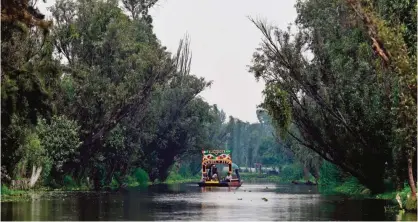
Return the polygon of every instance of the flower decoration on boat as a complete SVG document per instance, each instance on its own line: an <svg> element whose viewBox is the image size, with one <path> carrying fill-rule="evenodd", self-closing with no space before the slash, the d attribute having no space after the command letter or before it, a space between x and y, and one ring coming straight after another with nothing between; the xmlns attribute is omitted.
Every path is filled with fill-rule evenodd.
<svg viewBox="0 0 418 222"><path fill-rule="evenodd" d="M212 159L216 159L214 158L215 156L211 154L208 154L203 156L203 161Z"/></svg>
<svg viewBox="0 0 418 222"><path fill-rule="evenodd" d="M231 160L231 158L229 154L222 154L216 157L218 158L215 159L220 160Z"/></svg>

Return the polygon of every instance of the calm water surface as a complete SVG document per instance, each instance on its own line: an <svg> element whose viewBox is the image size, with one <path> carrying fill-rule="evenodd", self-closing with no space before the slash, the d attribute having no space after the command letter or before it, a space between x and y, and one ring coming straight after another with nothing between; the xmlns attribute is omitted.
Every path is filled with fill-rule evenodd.
<svg viewBox="0 0 418 222"><path fill-rule="evenodd" d="M51 192L33 196L30 201L22 202L7 202L1 204L1 220L141 220L220 220L224 221L263 220L353 220L359 221L366 220L380 221L385 220L417 220L417 214L396 215L385 213L384 207L386 203L380 200L353 200L335 196L323 196L318 193L315 187L301 185L245 184L240 188L200 188L194 184L180 184L176 185L157 185L146 188L129 189L129 191L116 193L106 192Z"/></svg>

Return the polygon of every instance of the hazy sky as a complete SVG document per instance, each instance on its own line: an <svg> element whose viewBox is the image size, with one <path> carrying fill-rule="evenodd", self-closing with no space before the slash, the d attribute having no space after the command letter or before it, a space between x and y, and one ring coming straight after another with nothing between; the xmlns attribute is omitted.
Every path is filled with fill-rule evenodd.
<svg viewBox="0 0 418 222"><path fill-rule="evenodd" d="M295 0L160 0L150 13L153 17L154 31L163 44L172 52L176 50L180 39L187 33L191 41L191 50L193 54L191 72L196 75L204 77L208 80L213 80L213 85L201 94L209 104L216 104L228 114L245 121L256 122L256 107L262 100L263 83L257 83L252 74L248 72L248 67L251 63L252 54L259 45L262 36L259 30L248 20L247 16L264 19L281 28L285 29L289 23L296 19ZM47 0L46 6L53 4L54 0ZM41 11L45 12L44 7L40 6ZM41 5L46 5L39 1Z"/></svg>

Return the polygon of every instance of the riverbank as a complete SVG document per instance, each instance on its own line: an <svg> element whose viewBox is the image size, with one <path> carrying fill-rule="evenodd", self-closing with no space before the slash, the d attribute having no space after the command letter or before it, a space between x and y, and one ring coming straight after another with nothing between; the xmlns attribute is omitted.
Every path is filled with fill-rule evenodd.
<svg viewBox="0 0 418 222"><path fill-rule="evenodd" d="M242 180L250 182L260 182L279 183L288 183L295 182L300 183L302 184L306 182L306 180L299 178L293 177L295 178L290 178L284 177L277 175L272 175L253 173L240 173L240 176ZM312 177L308 179L310 180L308 181L314 181L314 178Z"/></svg>
<svg viewBox="0 0 418 222"><path fill-rule="evenodd" d="M411 191L409 186L405 183L404 189L400 191L390 190L384 193L378 194L371 194L370 190L360 184L354 179L349 179L343 183L338 185L334 184L328 186L321 184L321 181L317 186L319 192L323 195L341 195L351 199L379 199L386 200L391 204L386 208L389 210L395 210L404 209L411 212L417 212L417 201L413 199L410 195ZM276 175L271 175L252 173L241 173L240 176L244 181L253 182L285 183L291 183L293 182L301 184L305 184L307 181L304 179L287 178ZM401 203L401 206L397 200L397 195L399 195L399 199ZM307 180L310 181L314 181L313 176Z"/></svg>
<svg viewBox="0 0 418 222"><path fill-rule="evenodd" d="M45 186L38 186L32 189L24 190L11 189L5 185L1 185L1 189L0 198L1 202L17 201L21 201L30 200L33 195L45 192L62 192L85 191L92 191L94 190L92 186L82 185L77 185L73 179L66 176L65 183L67 185L57 188ZM157 184L173 184L195 182L200 180L200 176L190 177L184 177L180 175L176 174L170 174L166 181L160 181L150 182L147 174L146 176L137 174L133 176L128 176L124 185L125 188L145 187ZM111 184L102 187L102 191L115 191L119 190L121 186L115 181L117 180L112 180Z"/></svg>
<svg viewBox="0 0 418 222"><path fill-rule="evenodd" d="M2 203L2 219L7 220L61 221L78 220L113 220L143 221L158 220L162 221L177 220L217 220L224 221L239 220L245 218L255 220L300 220L373 221L398 220L398 214L400 220L416 220L416 216L408 213L384 212L384 201L376 200L352 200L341 197L335 197L317 196L313 202L311 195L306 195L310 187L293 185L289 183L280 185L281 192L277 192L270 183L249 183L240 189L229 192L227 188L204 189L184 184L168 185L145 188L139 188L129 189L129 192L69 192L57 191L34 194L29 201ZM231 208L241 210L233 210L226 216L222 212L227 204ZM295 214L299 215L296 219Z"/></svg>
<svg viewBox="0 0 418 222"><path fill-rule="evenodd" d="M378 199L387 200L390 205L386 209L396 211L402 208L408 211L416 212L417 206L416 201L414 202L410 196L410 189L407 185L402 191L390 191L380 194L372 195L368 189L357 183L350 180L338 186L325 186L320 183L317 186L320 193L324 195L343 195L350 199ZM66 192L79 191L91 191L92 189L86 186L77 186L73 185L59 188L39 187L29 190L14 190L2 185L1 190L1 202L14 201L20 201L29 200L32 194L35 194L43 192L58 191ZM303 179L293 180L288 178L284 178L277 175L272 175L249 173L241 173L240 176L246 182L286 183L297 182L303 185L306 181ZM154 182L144 181L140 182L133 180L126 184L126 187L132 188L157 184L175 184L195 182L199 181L200 177L197 175L193 177L186 177L176 174L172 174L163 182L156 181ZM104 190L111 191L116 191L121 187L112 181L112 184L104 187ZM402 205L400 206L396 198L398 194ZM310 178L311 182L314 178Z"/></svg>

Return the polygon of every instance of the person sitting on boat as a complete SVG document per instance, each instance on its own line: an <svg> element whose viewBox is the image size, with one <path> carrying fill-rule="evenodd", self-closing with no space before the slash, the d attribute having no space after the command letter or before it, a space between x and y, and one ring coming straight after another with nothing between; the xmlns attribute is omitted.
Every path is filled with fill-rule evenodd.
<svg viewBox="0 0 418 222"><path fill-rule="evenodd" d="M201 182L202 181L203 182L208 180L208 177L206 173L205 172L202 176Z"/></svg>
<svg viewBox="0 0 418 222"><path fill-rule="evenodd" d="M227 177L226 175L225 181L230 182L232 179L232 177L231 173L228 172Z"/></svg>
<svg viewBox="0 0 418 222"><path fill-rule="evenodd" d="M218 177L217 172L214 172L213 176L212 174L212 179L214 180L218 180Z"/></svg>
<svg viewBox="0 0 418 222"><path fill-rule="evenodd" d="M216 166L217 165L213 165L213 169L212 172L213 172L212 176L212 180L218 180L218 174Z"/></svg>

